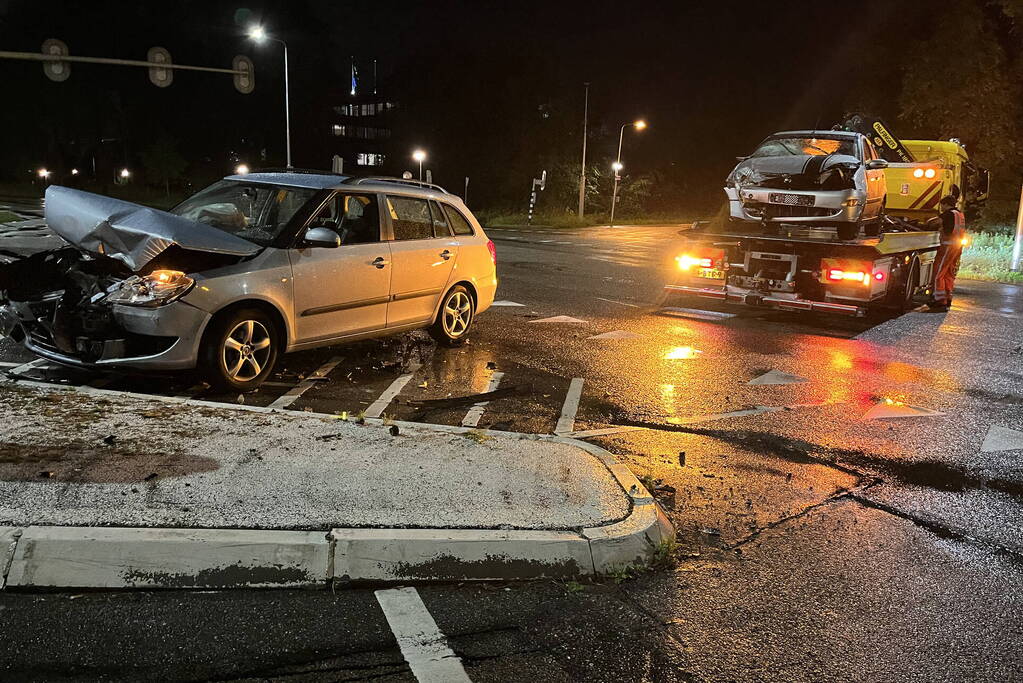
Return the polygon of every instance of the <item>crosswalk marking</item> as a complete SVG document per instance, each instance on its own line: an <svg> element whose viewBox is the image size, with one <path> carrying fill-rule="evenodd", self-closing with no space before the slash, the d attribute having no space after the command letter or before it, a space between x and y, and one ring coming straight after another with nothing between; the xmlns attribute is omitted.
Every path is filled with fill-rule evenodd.
<svg viewBox="0 0 1023 683"><path fill-rule="evenodd" d="M334 357L325 363L294 387L271 403L269 408L281 409L286 408L296 401L318 381L322 378L326 377L343 359L339 357Z"/></svg>
<svg viewBox="0 0 1023 683"><path fill-rule="evenodd" d="M475 404L471 407L461 422L461 426L471 427L477 427L488 403L486 400ZM494 372L491 376L487 387L485 391L490 392L497 390L504 375L502 372Z"/></svg>
<svg viewBox="0 0 1023 683"><path fill-rule="evenodd" d="M404 374L394 380L375 402L366 410L365 417L376 418L380 417L392 401L412 378L414 374L420 367L420 363L414 363L410 366L408 374Z"/></svg>
<svg viewBox="0 0 1023 683"><path fill-rule="evenodd" d="M573 378L568 389L560 416L555 429L555 434L560 434L574 431L575 421L576 415L578 411L582 388L584 383L583 378Z"/></svg>
<svg viewBox="0 0 1023 683"><path fill-rule="evenodd" d="M394 589L376 590L375 595L402 653L412 672L420 683L472 683L461 662L448 645L446 639L427 609L416 589L411 587Z"/></svg>

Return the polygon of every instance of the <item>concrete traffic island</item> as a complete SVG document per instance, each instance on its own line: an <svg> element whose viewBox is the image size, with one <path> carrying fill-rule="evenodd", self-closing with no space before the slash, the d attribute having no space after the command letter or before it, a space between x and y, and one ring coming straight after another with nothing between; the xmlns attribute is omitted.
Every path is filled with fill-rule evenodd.
<svg viewBox="0 0 1023 683"><path fill-rule="evenodd" d="M604 574L622 566L646 563L657 545L674 537L672 526L639 481L607 452L590 444L562 437L491 432L449 426L367 420L361 424L327 415L224 404L23 382L0 382L4 416L0 429L0 585L8 589L89 588L197 588L325 586L333 582L561 578Z"/></svg>

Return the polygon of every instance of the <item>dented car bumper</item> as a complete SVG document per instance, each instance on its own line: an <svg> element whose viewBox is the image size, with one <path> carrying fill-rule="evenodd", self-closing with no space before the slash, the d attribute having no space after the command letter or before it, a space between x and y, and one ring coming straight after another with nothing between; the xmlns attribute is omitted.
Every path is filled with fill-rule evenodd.
<svg viewBox="0 0 1023 683"><path fill-rule="evenodd" d="M848 222L852 224L861 220L866 204L866 192L859 189L803 191L753 187L726 187L731 218L747 221L782 221L788 223Z"/></svg>
<svg viewBox="0 0 1023 683"><path fill-rule="evenodd" d="M182 301L151 309L117 305L108 307L110 318L102 328L102 334L64 334L52 323L59 296L33 301L9 302L0 308L0 332L23 344L30 351L44 358L65 365L94 368L119 368L149 370L177 370L195 368L201 336L211 315ZM167 336L168 331L187 331L183 336Z"/></svg>

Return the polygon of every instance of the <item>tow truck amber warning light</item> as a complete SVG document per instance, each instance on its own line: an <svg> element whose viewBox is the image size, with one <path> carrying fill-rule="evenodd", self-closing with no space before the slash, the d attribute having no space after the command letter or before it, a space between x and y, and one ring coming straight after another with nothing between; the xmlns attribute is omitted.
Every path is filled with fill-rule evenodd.
<svg viewBox="0 0 1023 683"><path fill-rule="evenodd" d="M920 168L916 168L913 172L913 176L916 178L920 178L924 177L928 179L931 179L935 177L936 173L935 169L931 168L924 169Z"/></svg>

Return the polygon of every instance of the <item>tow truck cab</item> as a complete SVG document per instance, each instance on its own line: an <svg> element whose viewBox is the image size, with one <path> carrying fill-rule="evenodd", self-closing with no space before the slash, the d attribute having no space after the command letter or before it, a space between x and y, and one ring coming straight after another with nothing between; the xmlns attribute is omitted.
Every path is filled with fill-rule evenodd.
<svg viewBox="0 0 1023 683"><path fill-rule="evenodd" d="M828 312L859 316L874 308L908 309L915 294L927 291L939 238L936 232L914 230L909 226L887 219L886 230L880 236L853 240L838 240L834 229L785 223L769 231L754 223L719 219L685 230L677 259L677 280L664 288L667 295L700 296L727 302L792 310Z"/></svg>
<svg viewBox="0 0 1023 683"><path fill-rule="evenodd" d="M955 186L960 192L959 209L968 212L982 204L988 197L990 178L987 170L972 164L964 146L955 139L948 141L918 140L901 140L903 146L912 154L914 162L890 162L886 170L887 200L886 210L888 214L911 220L923 221L935 215L941 197L952 194Z"/></svg>

